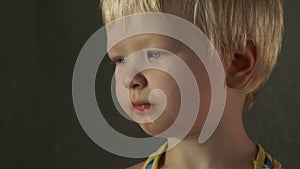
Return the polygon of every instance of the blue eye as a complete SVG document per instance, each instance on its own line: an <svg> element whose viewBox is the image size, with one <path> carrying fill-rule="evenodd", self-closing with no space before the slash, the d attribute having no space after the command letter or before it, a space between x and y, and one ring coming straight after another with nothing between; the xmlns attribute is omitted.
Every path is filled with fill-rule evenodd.
<svg viewBox="0 0 300 169"><path fill-rule="evenodd" d="M167 52L155 50L149 50L148 52L147 50L147 55L149 58L153 58L158 59L162 56L166 54Z"/></svg>

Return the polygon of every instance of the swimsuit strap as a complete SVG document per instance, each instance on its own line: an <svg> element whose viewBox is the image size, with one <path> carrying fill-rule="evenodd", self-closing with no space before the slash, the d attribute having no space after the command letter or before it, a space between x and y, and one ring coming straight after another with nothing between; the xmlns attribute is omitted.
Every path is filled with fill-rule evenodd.
<svg viewBox="0 0 300 169"><path fill-rule="evenodd" d="M271 157L271 155L267 153L266 152L260 145L257 145L258 149L257 157L254 161L253 159L254 169L282 169L282 167L280 163L278 161ZM161 157L162 153L164 153L167 147L167 145L166 143L162 146L146 160L142 169L159 169L157 168L158 166L159 160Z"/></svg>
<svg viewBox="0 0 300 169"><path fill-rule="evenodd" d="M253 161L254 167L254 169L281 169L282 167L280 163L276 160L273 158L272 157L270 154L266 153L266 151L261 147L263 146L257 145L258 147L258 152L256 160Z"/></svg>
<svg viewBox="0 0 300 169"><path fill-rule="evenodd" d="M161 157L162 153L164 153L167 148L167 143L166 143L162 145L157 151L150 155L150 156L146 161L144 164L145 165L141 168L144 169L157 169L159 161Z"/></svg>

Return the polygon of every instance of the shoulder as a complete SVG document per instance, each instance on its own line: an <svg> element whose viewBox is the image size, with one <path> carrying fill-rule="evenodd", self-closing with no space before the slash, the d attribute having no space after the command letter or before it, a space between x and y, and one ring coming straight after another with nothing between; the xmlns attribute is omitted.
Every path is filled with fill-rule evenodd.
<svg viewBox="0 0 300 169"><path fill-rule="evenodd" d="M132 166L131 166L125 169L142 169L143 166L145 162L144 160L143 162L141 162Z"/></svg>

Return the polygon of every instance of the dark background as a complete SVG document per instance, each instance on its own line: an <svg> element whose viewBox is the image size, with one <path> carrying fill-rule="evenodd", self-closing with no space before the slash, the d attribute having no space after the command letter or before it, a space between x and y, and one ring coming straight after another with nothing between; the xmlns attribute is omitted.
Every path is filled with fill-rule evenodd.
<svg viewBox="0 0 300 169"><path fill-rule="evenodd" d="M78 121L73 107L72 96L72 75L75 62L82 47L87 40L95 31L101 27L101 14L98 7L98 1L74 0L31 0L19 1L1 1L0 11L1 21L0 25L1 33L1 67L0 134L0 168L7 169L63 169L67 168L78 169L107 169L124 168L142 159L131 159L119 157L109 153L98 146L85 134ZM300 89L298 85L300 78L298 70L300 62L299 42L300 24L300 1L290 0L285 2L285 33L282 52L277 66L271 78L264 88L256 105L250 112L245 112L244 119L247 131L254 141L259 143L276 158L280 160L286 169L300 169L299 159L300 147L300 116L299 111ZM99 77L107 78L107 82L96 82L97 86L103 85L96 89L98 100L105 102L101 106L107 120L119 131L133 135L142 135L141 130L134 124L123 119L111 108L111 104L102 97L108 94L107 90L110 84L109 78L114 70L107 60L102 63L106 73L99 73Z"/></svg>

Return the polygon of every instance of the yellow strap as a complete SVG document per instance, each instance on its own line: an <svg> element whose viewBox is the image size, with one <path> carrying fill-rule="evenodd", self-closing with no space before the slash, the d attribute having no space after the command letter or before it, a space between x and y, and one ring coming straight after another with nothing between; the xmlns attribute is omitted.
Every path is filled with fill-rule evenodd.
<svg viewBox="0 0 300 169"><path fill-rule="evenodd" d="M154 159L154 161L152 165L152 169L158 169L158 164L161 157L162 153L164 153L167 147L167 143L166 143L162 145L157 151L150 155L150 156L146 161L143 166L142 169L146 169L146 168L150 162Z"/></svg>
<svg viewBox="0 0 300 169"><path fill-rule="evenodd" d="M269 154L265 152L261 145L257 145L258 149L258 152L255 160L253 160L254 168L255 169L263 169L264 163L265 162L265 158L267 157L271 160L273 167L273 169L282 169L282 167L280 163L269 155ZM155 153L151 154L149 158L147 159L142 168L142 169L146 169L147 165L154 159L152 166L152 169L158 169L158 164L162 154L166 150L167 146L166 142L165 144L160 147Z"/></svg>
<svg viewBox="0 0 300 169"><path fill-rule="evenodd" d="M282 168L280 163L269 155L262 147L261 145L257 145L258 147L258 151L256 159L253 161L254 167L254 169L263 169L264 164L265 160L266 157L271 160L273 167L273 169L280 169Z"/></svg>

